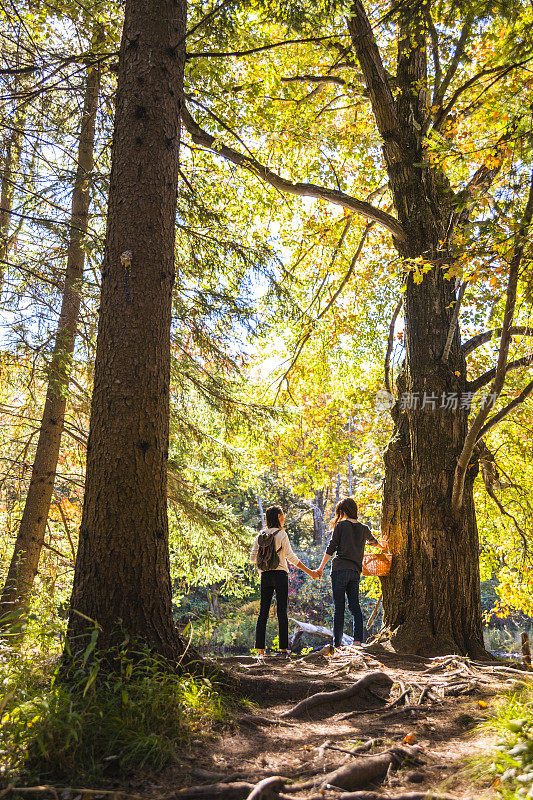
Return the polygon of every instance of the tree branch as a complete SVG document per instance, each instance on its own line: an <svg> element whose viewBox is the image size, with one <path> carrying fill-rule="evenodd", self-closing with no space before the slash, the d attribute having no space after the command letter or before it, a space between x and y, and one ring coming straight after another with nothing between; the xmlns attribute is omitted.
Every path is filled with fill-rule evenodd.
<svg viewBox="0 0 533 800"><path fill-rule="evenodd" d="M437 31L431 14L431 10L427 9L427 23L432 45L432 55L434 67L434 79L433 104L435 104L435 99L442 80L442 69L439 54L439 40Z"/></svg>
<svg viewBox="0 0 533 800"><path fill-rule="evenodd" d="M526 400L529 395L533 392L533 381L531 381L522 391L521 393L496 413L480 430L478 438L480 439L485 436L487 432L501 421L506 416L519 405Z"/></svg>
<svg viewBox="0 0 533 800"><path fill-rule="evenodd" d="M500 336L502 332L502 328L498 328L478 334L465 342L462 348L464 356L467 356L477 348L482 345L489 342L494 336ZM533 327L511 327L509 334L512 336L517 336L521 335L526 336L533 336Z"/></svg>
<svg viewBox="0 0 533 800"><path fill-rule="evenodd" d="M492 368L492 369L484 373L473 381L467 383L468 391L476 392L485 386L495 377L497 368ZM533 363L533 353L507 363L504 369L504 374L512 370L529 366Z"/></svg>
<svg viewBox="0 0 533 800"><path fill-rule="evenodd" d="M528 553L528 541L525 533L518 523L514 515L507 511L495 493L495 485L499 485L498 475L494 455L489 449L483 441L479 441L478 446L481 452L479 459L481 467L484 484L488 494L497 506L501 514L510 518L513 522L522 540L525 552Z"/></svg>
<svg viewBox="0 0 533 800"><path fill-rule="evenodd" d="M467 281L466 280L461 283L455 304L445 345L442 357L442 362L447 363L453 340L454 335L457 327L460 309L467 285Z"/></svg>
<svg viewBox="0 0 533 800"><path fill-rule="evenodd" d="M348 83L345 79L332 75L320 76L304 74L295 76L281 77L281 82L305 82L321 84L328 83L333 83L342 86L346 85Z"/></svg>
<svg viewBox="0 0 533 800"><path fill-rule="evenodd" d="M191 116L188 110L184 107L181 114L183 124L195 144L200 145L231 162L248 170L278 190L301 197L306 196L324 200L343 207L382 225L397 239L404 240L405 236L403 228L397 219L388 213L364 201L359 200L339 190L335 190L309 183L294 183L273 172L254 158L243 154L222 143L214 136L203 130Z"/></svg>
<svg viewBox="0 0 533 800"><path fill-rule="evenodd" d="M496 75L496 80L503 78L514 69L525 65L532 58L528 58L523 61L491 68L487 68L477 73L456 89L448 103L437 112L433 124L434 130L439 130L460 97L465 92L482 78L491 75Z"/></svg>
<svg viewBox="0 0 533 800"><path fill-rule="evenodd" d="M513 255L510 263L504 315L497 364L494 375L491 395L496 399L504 386L508 353L511 340L511 329L515 310L519 272L524 250L533 216L533 173L532 171L527 203L515 236ZM491 402L485 402L475 418L467 434L456 466L452 496L452 512L457 516L462 506L465 480L467 468L473 453L476 442L490 412Z"/></svg>
<svg viewBox="0 0 533 800"><path fill-rule="evenodd" d="M380 134L384 140L390 139L392 134L396 133L398 127L394 100L379 50L375 41L371 25L361 0L354 0L351 9L351 17L347 20L347 24L354 48L363 73L364 78L370 97L375 118Z"/></svg>
<svg viewBox="0 0 533 800"><path fill-rule="evenodd" d="M394 328L403 303L403 298L400 298L396 306L391 319L387 344L387 347L384 364L384 382L386 391L391 395L393 394L390 382L390 361L394 340Z"/></svg>
<svg viewBox="0 0 533 800"><path fill-rule="evenodd" d="M249 55L270 50L275 48L292 44L310 43L342 38L346 34L339 34L317 37L313 37L298 39L290 39L240 51L213 51L193 52L187 53L186 58L188 60L196 58L228 57Z"/></svg>
<svg viewBox="0 0 533 800"><path fill-rule="evenodd" d="M456 195L456 202L459 207L453 214L449 230L449 236L459 226L465 226L470 219L474 199L481 194L486 194L500 170L504 159L503 147L513 135L516 124L515 119L495 145L493 162L491 166L483 164L478 168L464 189Z"/></svg>
<svg viewBox="0 0 533 800"><path fill-rule="evenodd" d="M289 366L280 379L278 388L275 398L275 402L279 395L283 381L287 378L289 374L295 365L306 343L310 337L316 322L323 318L335 301L350 278L352 274L365 242L368 235L375 223L371 222L367 224L364 230L355 253L351 260L350 265L343 279L336 290L322 310L312 322L310 327L301 339L296 352Z"/></svg>
<svg viewBox="0 0 533 800"><path fill-rule="evenodd" d="M445 76L441 83L434 92L432 104L440 106L444 98L446 92L457 70L464 52L467 40L470 34L473 22L473 15L469 14L466 19L464 24L453 56Z"/></svg>

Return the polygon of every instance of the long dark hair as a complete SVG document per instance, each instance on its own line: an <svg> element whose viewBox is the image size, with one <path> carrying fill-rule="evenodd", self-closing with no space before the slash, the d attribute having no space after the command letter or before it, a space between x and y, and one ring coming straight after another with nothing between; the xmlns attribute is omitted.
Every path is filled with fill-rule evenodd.
<svg viewBox="0 0 533 800"><path fill-rule="evenodd" d="M274 505L266 509L266 523L269 528L275 527L279 527L279 517L283 512L283 508L279 505Z"/></svg>
<svg viewBox="0 0 533 800"><path fill-rule="evenodd" d="M349 497L337 503L335 510L335 516L333 522L333 528L337 524L342 516L345 515L350 518L357 519L358 511L358 507L356 502L353 498Z"/></svg>

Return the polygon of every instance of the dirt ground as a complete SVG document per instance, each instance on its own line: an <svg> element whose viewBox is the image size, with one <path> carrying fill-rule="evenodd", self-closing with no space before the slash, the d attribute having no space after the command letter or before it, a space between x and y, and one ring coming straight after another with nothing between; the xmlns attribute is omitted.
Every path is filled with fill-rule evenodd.
<svg viewBox="0 0 533 800"><path fill-rule="evenodd" d="M472 760L489 751L493 741L479 727L486 718L496 697L525 675L509 667L475 664L459 657L427 661L416 657L400 657L379 646L365 650L313 655L288 661L278 656L267 656L263 664L248 656L218 660L230 672L237 687L251 698L253 706L235 706L233 722L208 740L192 742L179 768L174 768L163 777L159 789L176 788L176 798L247 798L259 781L272 775L286 778L285 786L261 797L310 799L315 798L406 798L418 792L420 797L444 796L469 800L483 800L497 796L485 769L472 769ZM356 782L353 796L328 786L326 776L343 765L370 764L362 760L400 748L400 757L383 775L364 786ZM305 709L296 716L283 717L297 702L319 692L333 692L355 686L360 679L375 672L384 673L362 691L336 701L332 694L313 709ZM359 747L359 753L344 752Z"/></svg>

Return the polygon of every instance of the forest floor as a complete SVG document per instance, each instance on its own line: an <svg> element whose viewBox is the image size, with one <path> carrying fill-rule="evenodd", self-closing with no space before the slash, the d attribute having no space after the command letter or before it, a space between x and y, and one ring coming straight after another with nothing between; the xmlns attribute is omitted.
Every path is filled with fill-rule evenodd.
<svg viewBox="0 0 533 800"><path fill-rule="evenodd" d="M456 657L429 659L395 655L379 645L364 650L329 653L322 652L287 661L280 656L267 656L263 664L244 656L218 660L253 701L253 706L232 709L233 722L208 739L193 740L182 758L182 764L166 772L151 790L168 797L173 786L176 798L196 798L234 800L249 798L346 799L366 800L443 797L483 800L497 796L486 767L473 767L476 757L487 755L494 743L492 735L481 729L495 699L524 679L524 673L510 666L483 664ZM296 707L298 702L316 693L331 693L313 706ZM137 784L136 789L145 795L148 787ZM333 694L343 689L343 696Z"/></svg>

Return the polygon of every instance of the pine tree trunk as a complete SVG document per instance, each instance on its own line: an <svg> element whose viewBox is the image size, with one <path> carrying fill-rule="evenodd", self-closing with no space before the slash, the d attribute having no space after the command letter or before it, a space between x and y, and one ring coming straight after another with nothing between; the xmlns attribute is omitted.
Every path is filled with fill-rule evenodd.
<svg viewBox="0 0 533 800"><path fill-rule="evenodd" d="M88 449L85 494L67 637L70 655L84 649L89 617L100 625L98 647L105 648L124 637L123 631L144 639L153 650L172 659L179 653L180 641L173 623L168 541L167 496L171 307L175 269L174 250L179 148L179 119L185 55L186 0L127 0L120 55L105 251L102 272L102 289Z"/></svg>
<svg viewBox="0 0 533 800"><path fill-rule="evenodd" d="M70 373L78 322L85 256L84 241L88 227L90 196L90 179L93 168L95 128L100 82L100 67L96 64L88 69L79 139L77 166L71 201L70 236L61 308L52 356L48 372L49 377L44 408L30 482L14 550L0 603L0 617L9 614L9 621L25 605L33 585L44 540L54 485L63 429Z"/></svg>
<svg viewBox="0 0 533 800"><path fill-rule="evenodd" d="M3 150L1 179L0 180L0 297L3 292L4 279L6 264L12 244L11 225L16 179L18 172L27 113L27 107L26 103L21 103L13 119L13 126L6 139Z"/></svg>

